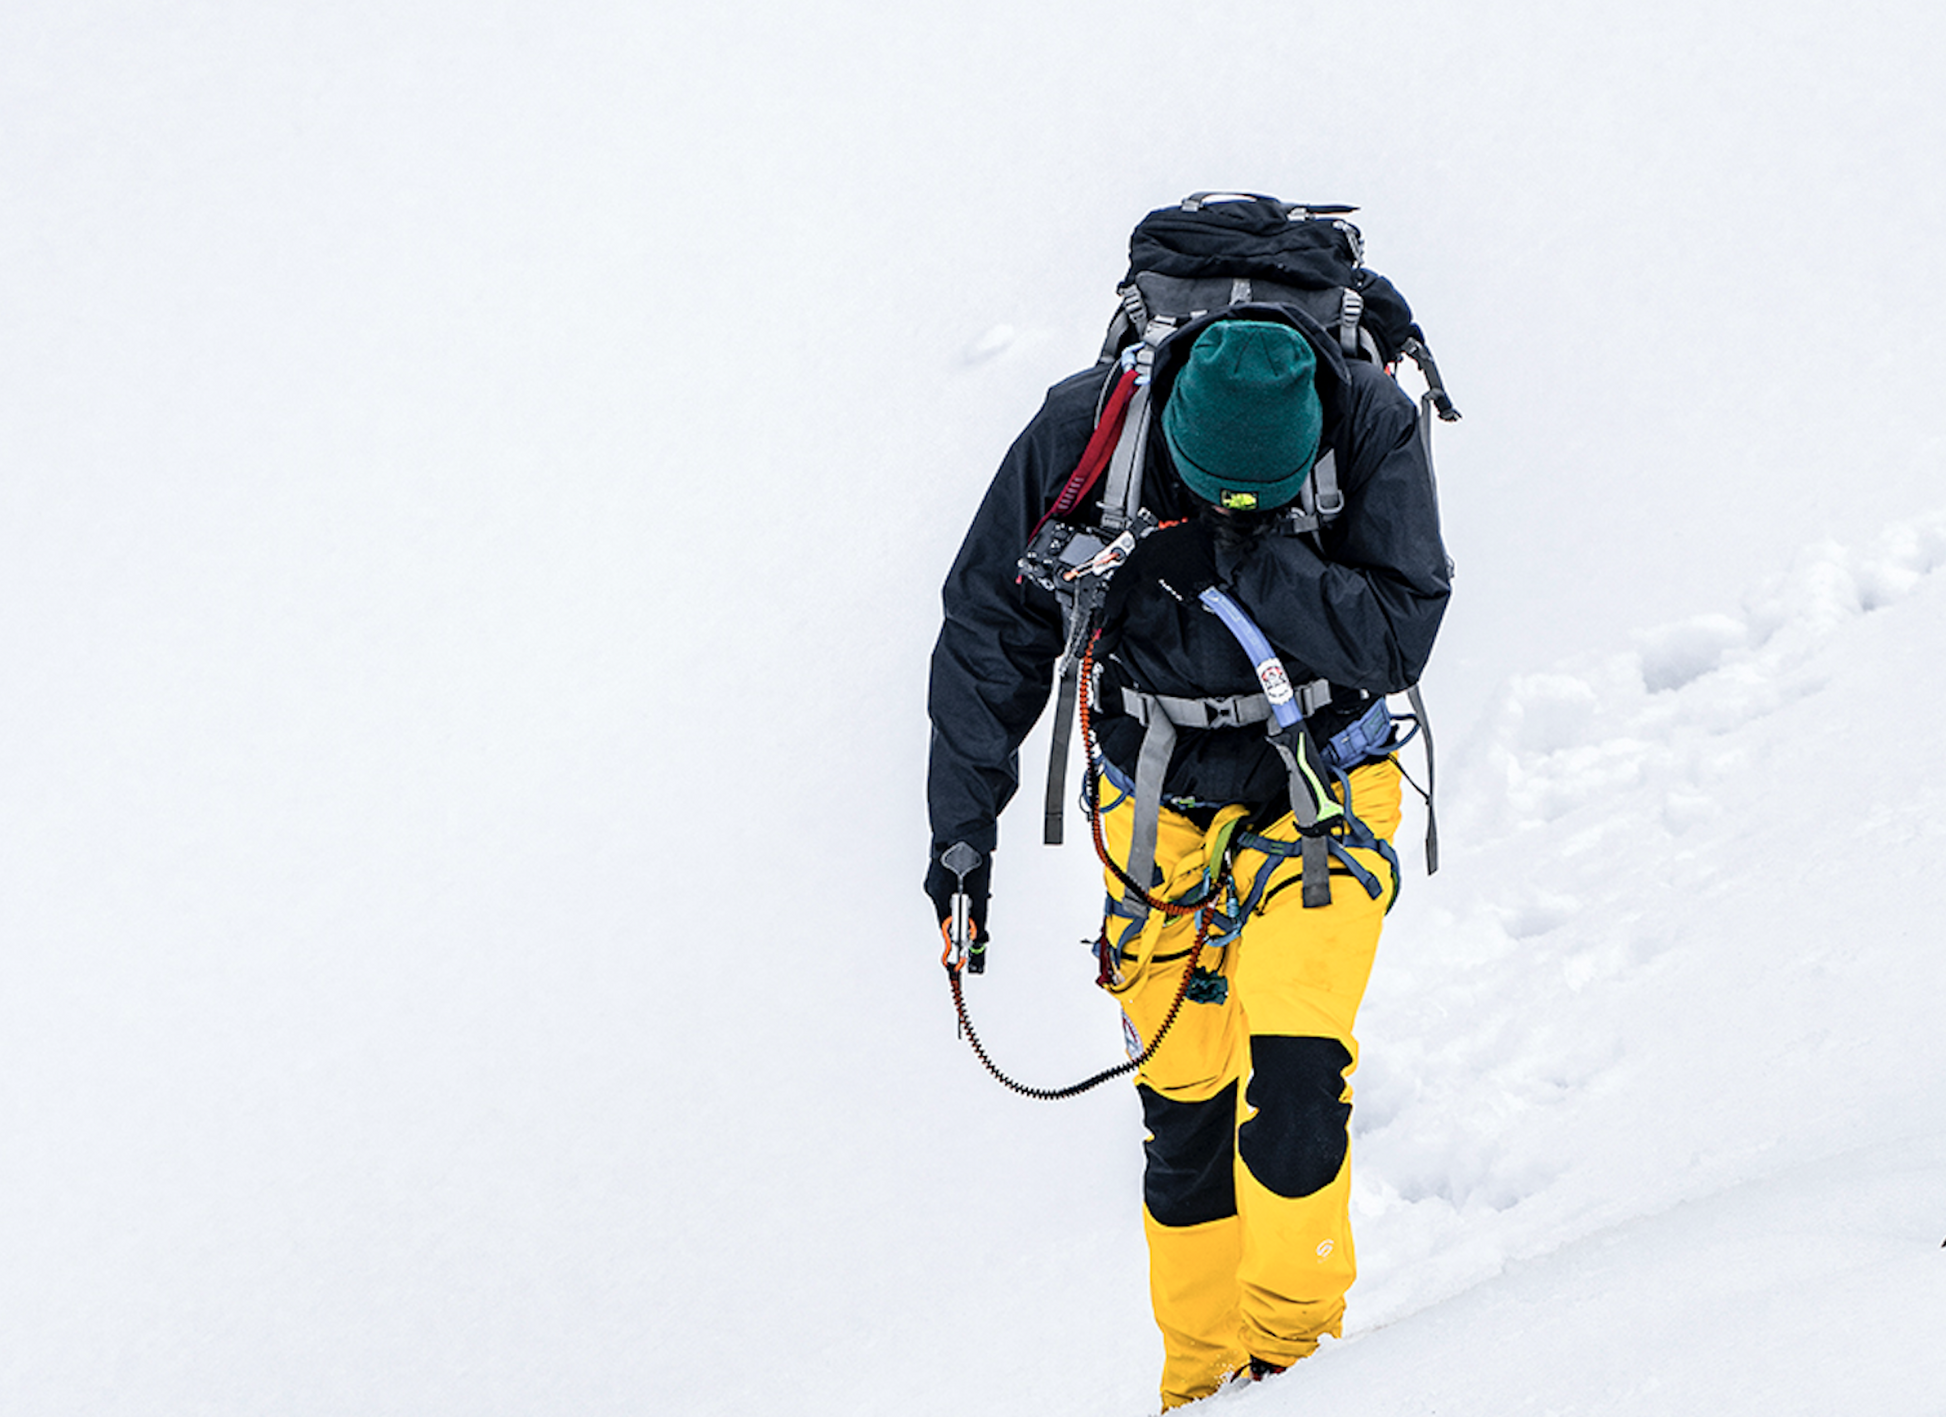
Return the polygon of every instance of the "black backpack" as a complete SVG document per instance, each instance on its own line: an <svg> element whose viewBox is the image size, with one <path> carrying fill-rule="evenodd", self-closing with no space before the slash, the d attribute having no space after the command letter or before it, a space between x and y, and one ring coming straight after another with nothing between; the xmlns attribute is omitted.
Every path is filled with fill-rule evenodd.
<svg viewBox="0 0 1946 1417"><path fill-rule="evenodd" d="M1059 688L1045 804L1044 840L1061 842L1063 784L1081 653L1107 578L1154 522L1138 509L1143 451L1148 431L1146 370L1154 350L1171 332L1208 313L1240 304L1277 304L1301 309L1336 338L1347 358L1367 360L1393 373L1402 356L1415 362L1427 386L1420 400L1419 433L1430 472L1432 424L1460 418L1406 300L1387 278L1363 266L1363 234L1347 218L1356 207L1289 203L1261 194L1196 192L1177 205L1150 212L1131 233L1129 272L1116 291L1121 300L1101 348L1100 363L1121 363L1124 372L1105 383L1095 436L1020 560L1022 575L1058 595L1068 622L1069 639L1057 673ZM1330 453L1325 454L1287 515L1294 529L1314 535L1344 507ZM1067 519L1105 472L1108 477L1098 522L1084 527ZM1417 685L1408 691L1417 724L1427 737L1429 810L1431 791L1431 734ZM1437 870L1436 830L1428 812L1428 868Z"/></svg>

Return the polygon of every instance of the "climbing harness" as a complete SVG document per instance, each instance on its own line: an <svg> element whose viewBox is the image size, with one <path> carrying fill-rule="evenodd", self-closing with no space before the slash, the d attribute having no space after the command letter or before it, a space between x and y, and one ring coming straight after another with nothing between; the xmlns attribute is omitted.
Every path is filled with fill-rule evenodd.
<svg viewBox="0 0 1946 1417"><path fill-rule="evenodd" d="M1260 870L1247 899L1233 885L1234 849L1244 847L1278 859L1299 858L1303 903L1308 909L1331 904L1330 867L1339 862L1373 900L1385 892L1381 881L1350 854L1353 846L1375 851L1390 864L1395 891L1400 872L1395 854L1353 814L1347 767L1397 743L1383 700L1335 736L1320 755L1305 730L1300 697L1261 631L1229 596L1213 587L1200 598L1230 628L1256 669L1265 694L1250 699L1238 723L1268 721L1270 740L1287 767L1297 841L1293 844L1232 827L1222 831L1201 891L1174 901L1152 894L1143 879L1153 874L1160 806L1159 770L1153 794L1116 772L1099 754L1092 725L1099 629L1091 630L1076 670L1076 709L1088 762L1083 792L1093 846L1103 867L1124 889L1119 913L1139 922L1153 910L1171 916L1198 915L1196 933L1167 1015L1140 1054L1078 1082L1057 1088L1038 1088L1014 1080L991 1059L971 1019L961 975L984 971L984 947L967 915L964 895L955 895L953 916L941 926L947 944L942 954L961 1032L984 1068L1007 1089L1034 1100L1065 1100L1139 1068L1153 1057L1196 988L1203 954L1227 890L1237 928L1284 886L1268 887L1275 868ZM1117 862L1103 835L1100 783L1105 777L1135 800L1128 864ZM941 861L962 878L979 860L972 848L957 843ZM1100 943L1105 979L1117 948L1104 936ZM1170 727L1160 758L1164 767L1175 736ZM1151 703L1202 703L1140 696ZM1145 765L1153 757L1146 737L1142 754ZM1328 777L1338 785L1336 796L1326 784Z"/></svg>

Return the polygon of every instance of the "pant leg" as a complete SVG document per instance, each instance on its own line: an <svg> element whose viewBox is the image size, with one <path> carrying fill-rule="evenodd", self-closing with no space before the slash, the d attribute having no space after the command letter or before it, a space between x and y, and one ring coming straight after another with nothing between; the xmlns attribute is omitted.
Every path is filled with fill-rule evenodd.
<svg viewBox="0 0 1946 1417"><path fill-rule="evenodd" d="M1320 1335L1338 1332L1355 1267L1349 1223L1349 1076L1357 1057L1352 1031L1395 880L1391 866L1373 851L1354 854L1386 887L1376 902L1348 877L1335 876L1332 906L1303 910L1297 861L1246 854L1238 885L1247 894L1260 872L1273 872L1265 893L1287 878L1228 946L1207 951L1201 968L1208 982L1184 1003L1155 1055L1136 1075L1147 1128L1144 1204L1155 1318L1164 1338L1163 1405L1167 1409L1210 1394L1252 1355L1285 1365L1315 1350ZM1147 1047L1174 1000L1195 934L1195 918L1152 915L1140 928L1113 907L1123 890L1110 874L1106 937L1118 948L1124 977L1108 987L1122 1004L1132 1053ZM1165 808L1158 831L1157 865L1166 899L1188 894L1206 868L1205 832ZM1353 774L1354 808L1378 836L1389 837L1398 824L1398 772L1386 763ZM1125 802L1104 814L1104 842L1115 859L1125 860L1130 815ZM1288 819L1267 835L1294 838Z"/></svg>
<svg viewBox="0 0 1946 1417"><path fill-rule="evenodd" d="M1209 1395L1248 1360L1239 1343L1237 1267L1241 1240L1235 1197L1235 1123L1243 1034L1229 978L1233 949L1205 948L1196 990L1182 1005L1155 1055L1136 1075L1145 1124L1144 1227L1149 1249L1151 1298L1166 1352L1160 1392L1166 1409ZM1118 947L1121 978L1107 987L1122 1006L1130 1051L1137 1054L1154 1039L1179 991L1197 929L1194 916L1167 918L1155 912L1140 926L1112 908L1123 890L1110 874L1107 938ZM1159 893L1171 899L1193 890L1205 867L1204 832L1187 819L1165 809L1158 832L1157 863L1165 882ZM1104 836L1112 856L1125 860L1130 818L1125 807L1104 814Z"/></svg>
<svg viewBox="0 0 1946 1417"><path fill-rule="evenodd" d="M1351 1075L1358 1063L1354 1026L1395 882L1392 866L1374 850L1353 853L1384 887L1375 900L1349 876L1334 875L1332 904L1305 910L1296 884L1270 895L1238 940L1234 985L1245 1033L1243 1083L1237 1096L1236 1195L1240 1232L1238 1267L1240 1342L1251 1355L1283 1366L1311 1354L1324 1334L1340 1335L1347 1291L1357 1275L1349 1216ZM1374 833L1388 838L1399 822L1398 772L1389 762L1362 769L1352 779L1354 808ZM1279 868L1271 883L1299 874L1294 861Z"/></svg>

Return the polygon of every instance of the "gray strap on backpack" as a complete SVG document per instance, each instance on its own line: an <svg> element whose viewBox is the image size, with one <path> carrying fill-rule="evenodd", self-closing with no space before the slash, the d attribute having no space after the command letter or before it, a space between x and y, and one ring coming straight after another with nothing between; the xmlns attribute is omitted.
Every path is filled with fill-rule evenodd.
<svg viewBox="0 0 1946 1417"><path fill-rule="evenodd" d="M1143 468L1149 429L1150 384L1145 380L1138 384L1128 404L1122 429L1108 467L1102 499L1102 526L1118 533L1132 524L1140 504Z"/></svg>
<svg viewBox="0 0 1946 1417"><path fill-rule="evenodd" d="M1344 509L1345 501L1338 478L1334 449L1327 447L1314 464L1310 475L1301 486L1296 499L1283 515L1292 530L1315 536L1324 524L1338 516Z"/></svg>
<svg viewBox="0 0 1946 1417"><path fill-rule="evenodd" d="M1314 512L1321 524L1337 517L1344 510L1345 502L1338 478L1335 459L1335 449L1327 448L1314 465L1311 476L1304 486L1312 488Z"/></svg>
<svg viewBox="0 0 1946 1417"><path fill-rule="evenodd" d="M1436 873L1439 861L1437 827L1434 800L1436 788L1434 746L1430 722L1419 687L1416 683L1406 690L1409 702L1417 721L1419 733L1424 736L1427 765L1427 782L1425 795L1427 808L1426 858L1428 876Z"/></svg>
<svg viewBox="0 0 1946 1417"><path fill-rule="evenodd" d="M1341 290L1339 329L1339 341L1343 352L1349 358L1356 359L1361 357L1360 344L1360 325L1364 304L1363 295L1348 287Z"/></svg>

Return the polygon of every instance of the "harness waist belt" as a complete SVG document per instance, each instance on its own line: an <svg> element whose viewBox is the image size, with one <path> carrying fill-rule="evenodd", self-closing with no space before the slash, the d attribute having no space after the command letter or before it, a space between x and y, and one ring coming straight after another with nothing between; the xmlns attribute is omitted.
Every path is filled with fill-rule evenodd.
<svg viewBox="0 0 1946 1417"><path fill-rule="evenodd" d="M1146 695L1124 686L1121 691L1124 712L1146 727L1157 712L1173 726L1207 730L1249 726L1267 721L1273 713L1268 698L1262 693L1215 698L1186 698L1164 695Z"/></svg>
<svg viewBox="0 0 1946 1417"><path fill-rule="evenodd" d="M1239 728L1271 721L1274 709L1265 693L1222 697L1190 698L1144 693L1123 685L1119 694L1124 712L1145 727L1133 781L1133 816L1127 866L1132 881L1143 891L1151 887L1164 779L1172 759L1179 727L1201 730ZM1328 892L1326 851L1322 837L1306 839L1307 894ZM1297 686L1296 697L1300 712L1307 716L1331 702L1331 685L1320 678ZM1144 919L1149 911L1142 901L1133 897L1125 903L1130 918ZM1292 782L1292 803L1298 803L1299 784ZM1329 903L1328 893L1309 903Z"/></svg>

